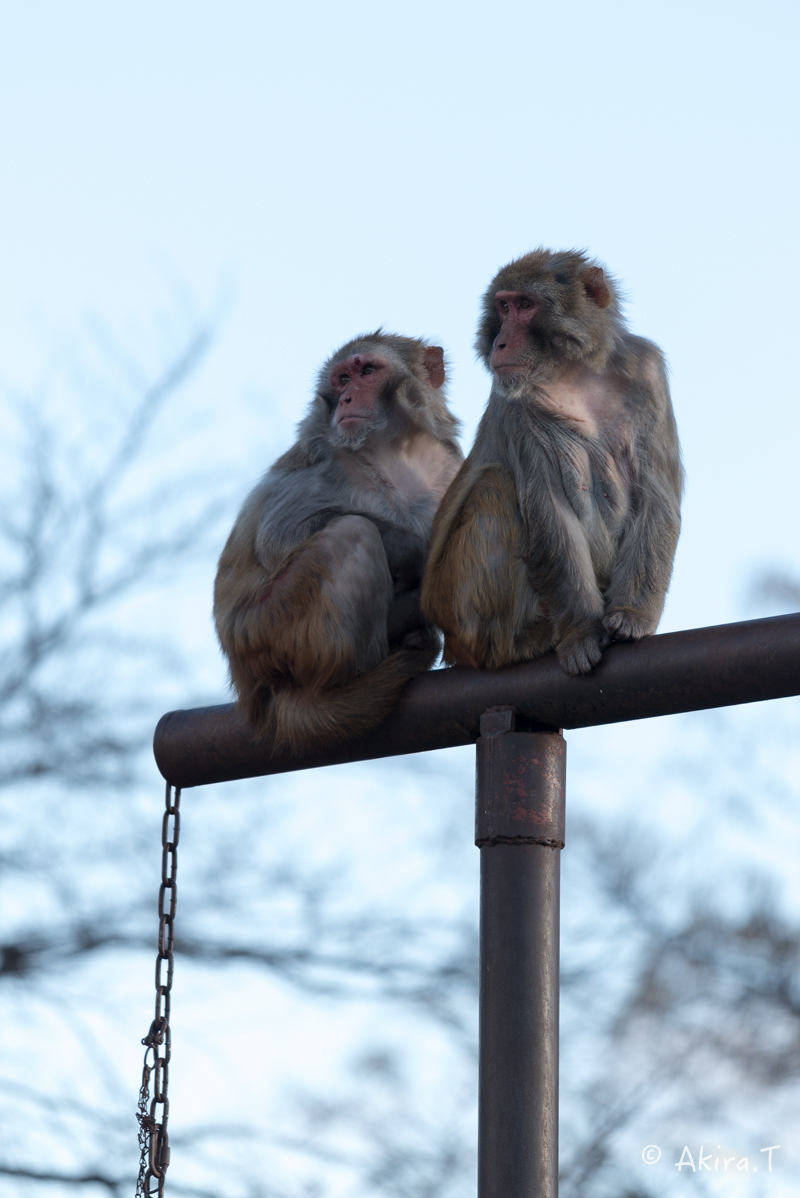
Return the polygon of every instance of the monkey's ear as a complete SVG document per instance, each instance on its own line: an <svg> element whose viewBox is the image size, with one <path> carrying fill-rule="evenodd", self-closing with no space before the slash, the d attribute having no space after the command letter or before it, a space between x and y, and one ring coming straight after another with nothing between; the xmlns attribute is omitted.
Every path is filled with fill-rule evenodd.
<svg viewBox="0 0 800 1198"><path fill-rule="evenodd" d="M436 389L440 388L445 381L444 352L442 347L436 346L425 347L423 355L423 364L431 386Z"/></svg>
<svg viewBox="0 0 800 1198"><path fill-rule="evenodd" d="M604 309L610 305L612 297L610 290L605 280L603 270L598 267L589 267L583 273L581 277L587 295L596 303L599 308Z"/></svg>

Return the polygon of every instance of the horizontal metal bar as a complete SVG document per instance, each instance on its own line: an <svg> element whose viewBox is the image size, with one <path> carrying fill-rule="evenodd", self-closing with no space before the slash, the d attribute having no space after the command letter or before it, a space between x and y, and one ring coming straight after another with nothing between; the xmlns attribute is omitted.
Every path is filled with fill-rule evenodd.
<svg viewBox="0 0 800 1198"><path fill-rule="evenodd" d="M391 716L370 734L303 757L272 753L270 743L255 738L233 704L167 713L157 725L153 748L160 771L172 784L183 788L247 777L275 774L326 765L433 750L476 742L481 714L490 706L511 705L530 720L530 730L585 727L784 697L800 693L800 614L651 636L637 643L611 645L592 674L575 678L564 675L553 655L492 672L456 667L429 672L408 684Z"/></svg>

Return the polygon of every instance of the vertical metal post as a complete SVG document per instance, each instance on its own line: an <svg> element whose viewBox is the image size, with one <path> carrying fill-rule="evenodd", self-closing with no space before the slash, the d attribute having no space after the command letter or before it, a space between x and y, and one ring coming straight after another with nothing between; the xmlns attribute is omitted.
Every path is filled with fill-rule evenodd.
<svg viewBox="0 0 800 1198"><path fill-rule="evenodd" d="M492 709L481 717L481 736L477 743L476 778L476 841L481 853L480 1009L478 1198L558 1198L558 1084L560 851L564 843L566 743L559 732L516 731L514 709Z"/></svg>

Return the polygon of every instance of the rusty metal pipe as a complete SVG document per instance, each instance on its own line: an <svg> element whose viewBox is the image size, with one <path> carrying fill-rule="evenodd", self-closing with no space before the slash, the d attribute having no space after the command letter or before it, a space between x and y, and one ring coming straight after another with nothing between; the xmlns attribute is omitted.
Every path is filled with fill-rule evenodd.
<svg viewBox="0 0 800 1198"><path fill-rule="evenodd" d="M481 856L479 1110L478 1153L478 1198L556 1198L558 1190L559 933L560 851L564 842L566 744L560 734L515 731L514 713L508 709L483 715L476 759L476 840Z"/></svg>
<svg viewBox="0 0 800 1198"><path fill-rule="evenodd" d="M590 675L568 678L560 669L553 655L493 672L459 667L428 673L408 684L396 709L381 726L368 735L303 757L272 753L270 745L255 738L232 704L167 713L157 726L153 748L160 771L169 782L183 788L246 777L274 774L319 766L419 752L472 743L478 739L480 715L489 707L504 704L513 706L541 729L583 727L784 697L800 693L800 614L652 636L634 644L615 644L607 650L600 665Z"/></svg>

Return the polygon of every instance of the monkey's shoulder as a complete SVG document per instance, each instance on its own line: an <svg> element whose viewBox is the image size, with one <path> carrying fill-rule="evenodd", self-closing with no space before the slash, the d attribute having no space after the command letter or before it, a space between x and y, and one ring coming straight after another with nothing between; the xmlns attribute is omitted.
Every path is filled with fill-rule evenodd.
<svg viewBox="0 0 800 1198"><path fill-rule="evenodd" d="M323 460L307 460L301 464L300 456L292 456L295 451L291 450L275 462L255 485L247 497L243 506L242 512L252 509L257 509L286 497L293 501L299 495L310 497L319 493L331 471L331 462Z"/></svg>
<svg viewBox="0 0 800 1198"><path fill-rule="evenodd" d="M293 468L290 452L274 463L247 495L241 507L231 534L231 542L254 547L259 557L264 558L270 545L276 552L290 549L308 536L322 520L322 514L336 507L336 499L341 491L341 479L337 477L330 461L313 462L304 468Z"/></svg>
<svg viewBox="0 0 800 1198"><path fill-rule="evenodd" d="M278 458L268 472L267 477L273 472L277 474L289 474L306 469L314 464L321 456L320 447L313 438L296 442L291 448Z"/></svg>
<svg viewBox="0 0 800 1198"><path fill-rule="evenodd" d="M516 458L524 445L531 449L538 438L531 426L528 400L524 398L509 399L503 391L494 386L478 426L473 446L459 470L455 480L460 486L477 471L491 464L510 465L512 457Z"/></svg>
<svg viewBox="0 0 800 1198"><path fill-rule="evenodd" d="M646 338L627 333L612 360L612 366L625 389L634 395L643 391L648 392L662 400L669 400L669 388L665 356L659 346Z"/></svg>
<svg viewBox="0 0 800 1198"><path fill-rule="evenodd" d="M621 344L625 352L640 360L651 361L657 361L663 365L665 360L664 354L660 347L653 341L640 335L626 332L622 340Z"/></svg>

